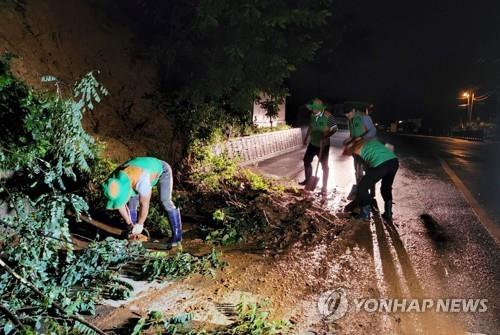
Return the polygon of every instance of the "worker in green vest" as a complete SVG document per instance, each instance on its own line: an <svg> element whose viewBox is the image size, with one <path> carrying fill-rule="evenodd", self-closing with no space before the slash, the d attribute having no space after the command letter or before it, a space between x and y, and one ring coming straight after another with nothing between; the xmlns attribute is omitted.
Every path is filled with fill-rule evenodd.
<svg viewBox="0 0 500 335"><path fill-rule="evenodd" d="M132 235L138 235L142 232L148 213L153 187L158 185L160 199L163 207L167 213L172 232L172 245L175 245L182 240L182 226L180 212L175 206L172 200L173 177L171 168L169 164L159 159L152 157L136 157L118 167L108 179L103 184L104 195L107 200L106 209L117 209L130 228Z"/></svg>
<svg viewBox="0 0 500 335"><path fill-rule="evenodd" d="M327 187L329 172L329 168L328 164L330 144L330 138L337 130L337 126L334 118L332 114L326 110L326 106L321 99L316 98L311 103L306 105L311 112L309 127L303 141L305 146L309 137L310 137L310 141L305 153L303 160L304 161L305 179L298 184L302 185L306 185L309 179L312 175L312 162L315 156L318 156L323 172L321 193L326 196L327 192Z"/></svg>
<svg viewBox="0 0 500 335"><path fill-rule="evenodd" d="M397 158L393 151L376 139L364 140L360 138L348 144L345 150L346 154L356 155L364 162L366 169L364 174L358 184L356 197L360 208L360 212L357 218L365 220L370 220L370 207L371 197L369 193L370 188L374 187L377 182L381 179L381 194L384 201L384 212L381 216L388 221L392 221L392 187L395 176L399 167L399 163Z"/></svg>

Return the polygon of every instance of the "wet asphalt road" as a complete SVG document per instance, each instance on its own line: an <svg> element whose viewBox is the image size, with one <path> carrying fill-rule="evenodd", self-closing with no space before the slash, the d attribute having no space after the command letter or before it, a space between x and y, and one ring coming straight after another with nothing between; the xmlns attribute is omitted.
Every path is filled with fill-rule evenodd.
<svg viewBox="0 0 500 335"><path fill-rule="evenodd" d="M396 151L400 157L418 159L427 163L426 170L441 169L438 158L444 159L473 195L496 225L500 227L500 143L486 143L447 138L408 136L392 136L384 134L380 137L386 141L392 143L396 146ZM418 166L409 166L413 169L418 171Z"/></svg>
<svg viewBox="0 0 500 335"><path fill-rule="evenodd" d="M481 206L495 225L500 224L500 160L498 152L499 144L473 142L444 138L393 136L380 134L381 139L394 145L401 164L394 186L395 210L395 225L397 233L402 242L401 247L408 252L410 268L414 269L416 276L411 282L416 282L422 286L424 294L436 297L484 298L489 300L487 313L468 313L458 314L456 319L451 321L460 323L465 330L473 333L492 334L500 334L500 246L490 235L462 193L452 181L441 165L440 159L444 160ZM386 283L389 287L402 279L386 277ZM439 333L450 333L443 328ZM388 261L382 257L382 262Z"/></svg>
<svg viewBox="0 0 500 335"><path fill-rule="evenodd" d="M373 264L363 270L375 276L378 294L382 297L426 298L441 299L455 298L472 299L488 299L488 310L484 313L434 313L427 319L414 320L406 314L402 314L400 320L392 315L392 334L464 334L468 332L482 334L500 334L500 247L487 231L467 199L443 167L442 160L450 168L495 225L500 223L500 189L498 144L472 142L447 138L395 136L379 133L379 138L394 145L400 164L393 188L394 202L394 224L386 224L376 214L369 225L362 225L356 242L368 251ZM329 207L334 211L339 211L345 203L345 198L354 180L352 157L341 156L341 143L347 134L337 134L332 138L330 152ZM266 174L291 177L298 181L303 179L302 164L303 149L259 163L259 168ZM380 206L384 205L377 185L377 200Z"/></svg>

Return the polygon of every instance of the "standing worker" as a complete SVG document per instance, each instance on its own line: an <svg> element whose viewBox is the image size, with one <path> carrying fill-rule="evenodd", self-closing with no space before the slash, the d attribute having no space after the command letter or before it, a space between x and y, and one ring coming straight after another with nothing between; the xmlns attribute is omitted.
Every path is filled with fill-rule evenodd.
<svg viewBox="0 0 500 335"><path fill-rule="evenodd" d="M381 216L388 221L392 221L392 187L395 176L399 167L399 163L397 157L393 152L377 139L372 139L367 141L359 139L349 144L346 148L346 153L358 155L364 163L366 168L365 172L358 184L356 197L360 207L360 213L355 218L366 220L370 220L370 205L371 197L369 193L370 189L375 187L376 183L381 179L381 194L384 201L384 212Z"/></svg>
<svg viewBox="0 0 500 335"><path fill-rule="evenodd" d="M314 156L318 156L323 171L321 195L327 196L327 187L329 172L329 168L328 164L330 144L330 138L337 130L337 126L334 118L332 114L326 110L326 106L320 99L316 98L311 103L306 105L308 109L312 112L308 129L306 135L302 141L305 146L310 135L310 142L307 148L303 159L304 163L305 177L304 181L300 182L299 185L306 185L309 179L312 175L312 163Z"/></svg>
<svg viewBox="0 0 500 335"><path fill-rule="evenodd" d="M104 194L107 199L106 209L117 209L131 230L132 236L141 234L148 214L153 187L158 184L160 200L167 213L172 232L172 245L175 245L182 240L182 226L180 212L175 206L172 200L173 177L170 165L164 161L153 157L136 157L123 164L115 170L111 176L103 183L103 188Z"/></svg>
<svg viewBox="0 0 500 335"><path fill-rule="evenodd" d="M371 118L368 113L369 109L366 109L365 113L358 111L353 104L347 103L344 107L344 111L345 115L348 120L348 128L351 136L344 141L344 145L356 139L361 139L368 140L376 137L376 129ZM356 192L356 188L365 171L362 160L357 155L353 155L356 182L347 198L350 200L354 200ZM375 196L374 189L371 191L372 198Z"/></svg>

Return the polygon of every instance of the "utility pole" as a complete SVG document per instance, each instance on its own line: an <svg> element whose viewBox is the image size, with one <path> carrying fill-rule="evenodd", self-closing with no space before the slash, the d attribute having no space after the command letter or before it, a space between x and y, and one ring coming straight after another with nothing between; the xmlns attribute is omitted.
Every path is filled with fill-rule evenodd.
<svg viewBox="0 0 500 335"><path fill-rule="evenodd" d="M470 108L469 106L470 110L469 119L469 124L472 124L473 104L474 106L474 92L472 92L470 99Z"/></svg>

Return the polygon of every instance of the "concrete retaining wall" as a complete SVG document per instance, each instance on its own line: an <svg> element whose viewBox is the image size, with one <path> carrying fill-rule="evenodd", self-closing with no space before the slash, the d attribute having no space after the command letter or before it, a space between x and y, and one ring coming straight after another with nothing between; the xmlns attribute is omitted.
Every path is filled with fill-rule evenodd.
<svg viewBox="0 0 500 335"><path fill-rule="evenodd" d="M239 157L242 166L251 164L284 154L304 147L303 140L308 127L303 127L255 135L231 139L215 147L214 149L216 153L227 152L230 158ZM347 130L339 129L338 133L347 133Z"/></svg>
<svg viewBox="0 0 500 335"><path fill-rule="evenodd" d="M216 152L226 151L231 158L237 157L241 160L241 165L247 165L283 154L298 149L302 147L302 132L300 127L291 129L254 135L232 139L229 140L221 144L216 148Z"/></svg>

